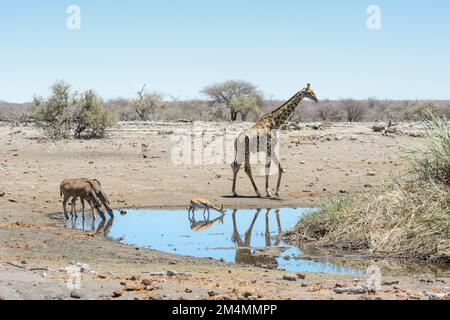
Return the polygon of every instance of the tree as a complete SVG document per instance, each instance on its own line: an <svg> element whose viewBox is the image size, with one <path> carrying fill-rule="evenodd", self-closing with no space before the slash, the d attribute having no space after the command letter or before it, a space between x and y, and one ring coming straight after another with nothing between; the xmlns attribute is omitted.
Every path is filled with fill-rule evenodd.
<svg viewBox="0 0 450 320"><path fill-rule="evenodd" d="M34 111L34 117L37 126L45 130L45 132L53 139L68 138L71 130L72 122L71 112L76 102L73 95L71 93L71 87L63 81L56 81L51 88L52 95L47 99L35 96L33 101Z"/></svg>
<svg viewBox="0 0 450 320"><path fill-rule="evenodd" d="M256 97L254 97L240 96L235 98L231 101L231 105L233 109L237 111L241 116L242 121L246 121L248 115L250 111L256 110L258 106L258 101Z"/></svg>
<svg viewBox="0 0 450 320"><path fill-rule="evenodd" d="M163 101L163 96L156 92L149 93L145 93L145 84L142 89L137 92L137 97L134 101L133 104L135 111L141 120L144 121L149 120L151 114L156 108L164 106Z"/></svg>
<svg viewBox="0 0 450 320"><path fill-rule="evenodd" d="M343 107L348 122L355 122L360 121L365 111L363 104L356 100L352 99L343 99L345 100L341 100L341 104Z"/></svg>
<svg viewBox="0 0 450 320"><path fill-rule="evenodd" d="M252 98L252 97L256 98L261 97L261 93L258 91L256 86L249 82L245 81L230 80L225 82L211 85L204 88L201 93L211 99L210 106L217 105L225 105L230 112L231 118L232 121L236 121L240 110L236 108L237 104L235 103L239 100L235 100L243 97ZM249 112L245 110L241 114L245 119Z"/></svg>
<svg viewBox="0 0 450 320"><path fill-rule="evenodd" d="M104 137L107 128L114 125L116 121L115 115L104 106L101 100L91 89L82 94L80 98L77 102L77 105L72 118L72 121L74 125L74 133L76 138L100 138Z"/></svg>

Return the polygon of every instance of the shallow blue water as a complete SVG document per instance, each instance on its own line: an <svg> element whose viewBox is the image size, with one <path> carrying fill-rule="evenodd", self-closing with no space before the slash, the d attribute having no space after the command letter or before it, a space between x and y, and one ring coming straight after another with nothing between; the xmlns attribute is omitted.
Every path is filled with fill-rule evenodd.
<svg viewBox="0 0 450 320"><path fill-rule="evenodd" d="M195 257L219 259L229 262L246 265L276 268L299 272L317 272L347 274L359 274L358 270L338 268L328 263L293 258L303 255L299 248L289 246L281 240L280 233L289 230L298 222L299 218L313 209L264 209L260 210L252 209L228 210L223 217L220 213L211 211L209 218L207 213L203 216L203 210L198 210L194 216L188 214L187 210L129 210L125 216L115 213L115 219L104 222L97 218L94 229L98 232L132 245L155 249L160 251ZM87 220L83 223L80 217L70 227L79 229L92 230L92 218L87 214ZM200 230L196 231L196 225Z"/></svg>

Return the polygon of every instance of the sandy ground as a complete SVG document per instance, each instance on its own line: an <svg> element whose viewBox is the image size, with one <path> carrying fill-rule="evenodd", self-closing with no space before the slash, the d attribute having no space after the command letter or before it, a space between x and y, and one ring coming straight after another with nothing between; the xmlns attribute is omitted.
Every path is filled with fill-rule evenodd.
<svg viewBox="0 0 450 320"><path fill-rule="evenodd" d="M211 152L211 137L219 138L224 129L230 139L249 124L207 124L121 123L111 131L108 139L83 141L72 140L53 142L41 138L42 134L33 128L13 128L0 123L0 299L284 299L423 299L423 291L441 292L450 282L448 278L438 279L430 275L420 277L384 278L385 284L376 294L340 295L332 291L336 287L349 287L366 284L367 276L357 277L310 273L298 276L287 272L231 265L207 259L197 259L136 248L113 241L98 234L58 228L58 222L51 216L62 211L58 185L63 179L81 177L99 178L114 208L153 207L187 207L191 198L200 196L209 198L229 208L256 207L316 207L336 194L353 194L374 187L393 176L403 175L407 165L402 155L405 147L420 147L422 140L408 135L416 131L411 124L398 127L405 134L385 136L372 132L370 124L346 125L333 125L320 130L305 127L300 130L282 131L281 138L280 158L286 172L283 176L281 200L255 198L249 181L242 170L239 175L238 191L242 198L231 198L231 152L220 155L226 149L221 145ZM66 268L79 262L90 266L81 275L81 289L75 291L67 287L68 274ZM179 142L191 136L197 136L194 143L195 154L180 164ZM260 191L264 191L264 179L259 168L256 164L253 171ZM211 158L206 154L216 154L218 160L213 163L203 163L200 151L205 148L204 159ZM198 141L198 134L190 132L193 127L207 132ZM293 277L298 281L282 280L285 275ZM276 175L271 178L272 189L276 182ZM182 136L177 130L184 130Z"/></svg>

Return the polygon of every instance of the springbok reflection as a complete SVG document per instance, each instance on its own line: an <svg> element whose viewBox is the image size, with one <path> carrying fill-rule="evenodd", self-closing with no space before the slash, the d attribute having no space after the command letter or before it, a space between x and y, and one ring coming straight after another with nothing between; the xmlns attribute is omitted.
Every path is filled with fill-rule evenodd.
<svg viewBox="0 0 450 320"><path fill-rule="evenodd" d="M225 214L223 213L218 217L214 219L210 219L210 215L209 211L206 217L204 212L203 215L204 220L197 221L195 218L195 211L189 211L188 212L188 218L190 222L190 226L191 230L199 232L207 230L211 228L215 223L219 222L223 225L224 221ZM191 212L192 212L192 216L191 217Z"/></svg>
<svg viewBox="0 0 450 320"><path fill-rule="evenodd" d="M260 267L277 268L278 264L277 259L285 249L285 248L278 247L281 241L282 231L279 209L275 209L278 229L278 234L275 241L272 246L272 242L269 225L270 215L271 209L267 209L265 217L265 242L266 248L262 250L256 250L252 249L251 242L254 226L260 214L261 209L257 209L249 227L245 233L243 241L237 227L237 223L236 218L237 214L237 210L233 210L232 216L233 226L233 234L232 239L236 246L236 251L235 262L238 264L247 264Z"/></svg>

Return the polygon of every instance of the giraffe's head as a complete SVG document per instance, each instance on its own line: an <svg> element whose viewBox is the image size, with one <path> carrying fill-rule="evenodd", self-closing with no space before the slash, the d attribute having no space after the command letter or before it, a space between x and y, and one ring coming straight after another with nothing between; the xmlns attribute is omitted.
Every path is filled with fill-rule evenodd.
<svg viewBox="0 0 450 320"><path fill-rule="evenodd" d="M304 97L312 100L316 103L320 102L319 101L316 95L312 89L311 86L312 85L308 83L306 88L304 90Z"/></svg>

